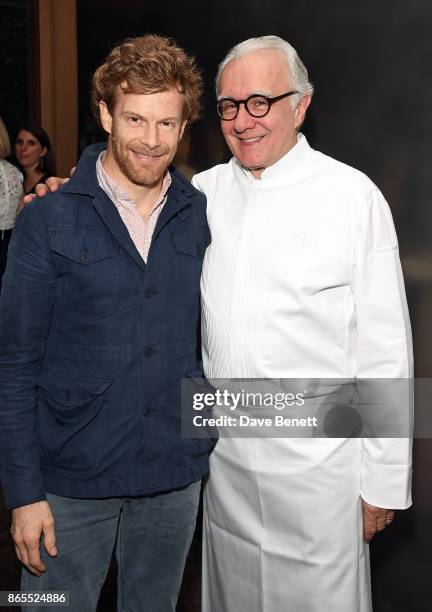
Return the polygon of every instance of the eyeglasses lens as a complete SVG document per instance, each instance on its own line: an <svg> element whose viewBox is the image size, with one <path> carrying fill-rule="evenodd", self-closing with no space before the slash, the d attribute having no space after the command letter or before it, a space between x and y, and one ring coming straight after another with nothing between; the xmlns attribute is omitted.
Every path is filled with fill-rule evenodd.
<svg viewBox="0 0 432 612"><path fill-rule="evenodd" d="M269 107L269 103L267 99L263 97L259 96L252 96L247 100L246 105L248 111L252 116L259 117L266 115L268 111Z"/></svg>
<svg viewBox="0 0 432 612"><path fill-rule="evenodd" d="M232 119L236 116L237 112L237 105L233 101L229 100L223 100L218 103L217 107L219 115L224 119Z"/></svg>
<svg viewBox="0 0 432 612"><path fill-rule="evenodd" d="M259 96L252 96L244 102L249 114L255 117L260 117L266 115L269 109L269 102L265 97ZM238 112L239 103L233 100L226 99L220 101L217 106L218 113L224 120L231 120L235 118Z"/></svg>

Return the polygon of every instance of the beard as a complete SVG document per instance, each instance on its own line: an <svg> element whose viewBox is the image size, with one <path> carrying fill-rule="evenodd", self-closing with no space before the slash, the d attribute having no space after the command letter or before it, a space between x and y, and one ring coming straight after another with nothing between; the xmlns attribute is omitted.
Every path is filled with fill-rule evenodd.
<svg viewBox="0 0 432 612"><path fill-rule="evenodd" d="M148 150L142 145L137 143L135 144L123 143L114 130L112 136L112 148L113 156L117 163L122 173L133 183L140 186L152 187L158 184L164 176L175 155L175 150L166 145L162 145L155 149ZM136 154L141 154L149 156L153 159L146 165L145 159L141 163Z"/></svg>

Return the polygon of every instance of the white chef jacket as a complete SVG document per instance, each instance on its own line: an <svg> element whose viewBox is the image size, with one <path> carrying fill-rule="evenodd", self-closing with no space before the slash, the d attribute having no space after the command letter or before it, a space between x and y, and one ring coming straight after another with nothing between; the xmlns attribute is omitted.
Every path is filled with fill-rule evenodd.
<svg viewBox="0 0 432 612"><path fill-rule="evenodd" d="M312 149L301 133L295 146L273 166L265 169L258 181L234 159L195 176L192 183L206 194L212 241L205 256L201 288L204 369L208 378L404 378L412 376L411 333L399 258L397 240L389 208L378 188L362 173ZM368 612L371 608L367 544L363 544L361 497L376 507L405 508L411 504L411 442L407 439L250 439L222 438L211 456L210 477L205 490L203 573L203 612L317 612L325 607L333 612Z"/></svg>

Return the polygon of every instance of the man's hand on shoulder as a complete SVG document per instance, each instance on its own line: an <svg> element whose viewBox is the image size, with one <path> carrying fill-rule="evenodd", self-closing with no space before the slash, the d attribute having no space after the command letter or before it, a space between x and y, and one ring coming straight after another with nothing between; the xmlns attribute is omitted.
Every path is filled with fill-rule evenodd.
<svg viewBox="0 0 432 612"><path fill-rule="evenodd" d="M12 512L12 520L11 533L15 544L15 548L18 559L33 573L39 576L46 571L46 565L41 561L40 550L40 542L42 534L45 549L50 556L57 556L57 551L54 524L54 519L49 504L45 501L41 501L16 508Z"/></svg>
<svg viewBox="0 0 432 612"><path fill-rule="evenodd" d="M29 204L34 198L38 197L42 198L50 192L55 192L62 186L68 182L70 177L72 176L75 170L75 166L71 171L69 178L54 177L50 177L45 183L38 183L35 188L35 193L29 194L24 196L23 201L24 205Z"/></svg>
<svg viewBox="0 0 432 612"><path fill-rule="evenodd" d="M376 532L384 530L386 526L393 522L395 513L394 510L376 507L368 503L364 500L362 500L363 510L363 538L366 543L370 543Z"/></svg>

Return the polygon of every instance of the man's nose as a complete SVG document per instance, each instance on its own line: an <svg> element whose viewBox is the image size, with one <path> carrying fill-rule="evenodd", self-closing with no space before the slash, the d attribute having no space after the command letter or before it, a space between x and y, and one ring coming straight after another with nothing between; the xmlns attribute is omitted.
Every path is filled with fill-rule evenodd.
<svg viewBox="0 0 432 612"><path fill-rule="evenodd" d="M140 141L150 149L154 149L160 146L160 137L159 130L157 125L147 125L145 130L142 133L140 137Z"/></svg>
<svg viewBox="0 0 432 612"><path fill-rule="evenodd" d="M242 132L255 126L256 122L255 118L251 116L248 112L244 103L241 103L239 107L237 115L233 122L234 124L234 128L236 132Z"/></svg>

